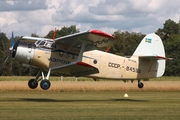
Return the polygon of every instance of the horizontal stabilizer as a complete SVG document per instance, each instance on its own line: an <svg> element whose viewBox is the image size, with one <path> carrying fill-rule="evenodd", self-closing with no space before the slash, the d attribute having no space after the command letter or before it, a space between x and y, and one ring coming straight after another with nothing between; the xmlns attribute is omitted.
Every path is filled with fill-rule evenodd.
<svg viewBox="0 0 180 120"><path fill-rule="evenodd" d="M165 60L172 60L174 58L169 58L162 56L139 56L139 58L143 58L152 59L162 60L160 59Z"/></svg>

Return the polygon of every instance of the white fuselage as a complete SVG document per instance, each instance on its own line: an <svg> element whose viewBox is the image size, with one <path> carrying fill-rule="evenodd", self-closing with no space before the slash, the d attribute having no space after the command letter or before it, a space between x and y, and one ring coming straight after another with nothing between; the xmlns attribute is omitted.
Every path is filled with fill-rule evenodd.
<svg viewBox="0 0 180 120"><path fill-rule="evenodd" d="M93 74L88 76L99 78L116 79L145 79L149 77L155 77L157 69L156 64L157 66L156 62L144 59L145 60L141 60L141 64L139 64L140 61L138 56L133 56L129 58L116 55L100 51L96 50L92 50L94 51L84 52L82 61L98 68L99 69L99 73ZM95 65L94 60L98 61L97 62ZM154 69L154 72L150 71L150 70ZM89 57L86 57L87 56Z"/></svg>
<svg viewBox="0 0 180 120"><path fill-rule="evenodd" d="M86 77L100 78L109 79L143 79L157 77L157 72L158 64L157 60L142 58L144 59L137 57L139 56L124 57L105 52L97 50L93 50L87 51L82 54L82 58L81 61L79 61L79 57L78 54L72 53L74 52L65 53L60 50L56 51L52 51L51 49L35 48L34 49L28 48L18 47L15 58L24 63L29 64L38 68L47 69L52 68L52 69L58 66L61 66L70 65L71 63L80 62L86 63L98 69L98 70L100 72L92 74L83 76ZM59 72L67 74L66 73L66 71L60 71L59 69Z"/></svg>

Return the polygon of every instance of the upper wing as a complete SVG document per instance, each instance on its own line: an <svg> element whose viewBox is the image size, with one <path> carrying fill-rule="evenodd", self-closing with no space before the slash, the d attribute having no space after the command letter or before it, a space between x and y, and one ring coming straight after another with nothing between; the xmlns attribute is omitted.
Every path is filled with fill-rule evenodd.
<svg viewBox="0 0 180 120"><path fill-rule="evenodd" d="M80 40L84 41L89 42L89 45L93 45L99 47L103 47L108 45L106 44L110 41L114 41L116 39L115 37L111 35L106 33L99 30L89 30L84 32L83 32L69 35L61 37L55 39L55 42L56 44L61 43L65 43L67 45L71 46L71 45L74 40ZM53 41L52 39L44 38L37 37L23 36L22 39L35 41L40 40L44 41L47 40Z"/></svg>
<svg viewBox="0 0 180 120"><path fill-rule="evenodd" d="M62 59L71 59L68 57L69 55L76 56L74 60L73 58L73 61L69 60L71 61L71 63L63 65L52 65L51 68L53 70L55 69L60 71L64 73L76 76L84 76L97 73L99 72L98 68L95 67L90 65L87 63L82 62L83 52L94 48L94 46L99 47L103 47L109 45L110 41L114 41L116 38L113 36L101 31L97 30L91 30L87 31L66 36L54 39L55 45L55 46L52 50L52 52L59 52L59 51L67 56L67 58L60 58ZM29 37L25 36L24 39L34 40L38 40L37 41L35 44L38 46L40 42L39 41L43 42L44 41L53 41L50 39L43 38ZM52 56L55 57L57 56Z"/></svg>
<svg viewBox="0 0 180 120"><path fill-rule="evenodd" d="M77 55L76 60L71 61L71 63L69 64L57 66L52 66L51 70L52 69L55 69L61 71L61 72L76 76L84 76L97 73L99 72L98 68L95 67L88 64L89 63L84 63L82 62L83 52L88 51L86 50L94 49L94 46L99 47L107 46L110 42L108 41L113 41L116 39L113 36L98 30L90 30L88 31L87 31L70 35L58 38L55 39L56 51L59 50L63 51L66 56L69 54Z"/></svg>
<svg viewBox="0 0 180 120"><path fill-rule="evenodd" d="M113 36L101 31L97 30L89 30L84 32L83 32L70 35L64 36L65 37L56 38L55 41L56 44L65 44L69 46L71 46L73 42L74 41L79 40L83 42L87 42L86 43L88 42L88 45L91 46L103 47L108 45L109 43L109 41L114 41L116 38Z"/></svg>
<svg viewBox="0 0 180 120"><path fill-rule="evenodd" d="M51 40L53 39L44 38L36 37L24 36L20 39L29 40L35 40L33 41L42 40Z"/></svg>

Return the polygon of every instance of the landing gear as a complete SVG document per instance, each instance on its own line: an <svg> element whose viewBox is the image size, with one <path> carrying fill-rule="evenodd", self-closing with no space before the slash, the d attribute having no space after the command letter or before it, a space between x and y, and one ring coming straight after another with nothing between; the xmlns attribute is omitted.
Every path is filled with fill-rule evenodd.
<svg viewBox="0 0 180 120"><path fill-rule="evenodd" d="M44 90L46 90L50 88L51 84L49 80L42 80L40 84L40 87Z"/></svg>
<svg viewBox="0 0 180 120"><path fill-rule="evenodd" d="M37 88L38 84L38 82L34 79L30 79L28 83L28 86L32 89L33 89Z"/></svg>
<svg viewBox="0 0 180 120"><path fill-rule="evenodd" d="M138 82L138 86L139 88L143 88L144 86L145 85L141 82L140 81L139 79Z"/></svg>
<svg viewBox="0 0 180 120"><path fill-rule="evenodd" d="M48 73L45 79L44 74L41 68L38 73L39 74L37 74L35 79L30 79L28 83L29 88L33 89L37 88L38 84L39 81L42 80L40 84L40 87L44 90L46 90L50 88L51 84L49 80L51 69L49 69ZM42 74L42 78L39 79L40 75L40 72Z"/></svg>

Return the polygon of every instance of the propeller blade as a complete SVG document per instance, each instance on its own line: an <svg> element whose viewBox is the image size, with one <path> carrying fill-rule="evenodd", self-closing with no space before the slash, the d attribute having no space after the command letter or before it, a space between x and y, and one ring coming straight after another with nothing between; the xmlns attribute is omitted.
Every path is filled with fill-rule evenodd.
<svg viewBox="0 0 180 120"><path fill-rule="evenodd" d="M11 47L9 49L11 52L14 46L14 35L12 31L11 45Z"/></svg>
<svg viewBox="0 0 180 120"><path fill-rule="evenodd" d="M12 33L11 44L12 48L14 45L14 35L12 31Z"/></svg>
<svg viewBox="0 0 180 120"><path fill-rule="evenodd" d="M4 67L6 63L9 58L9 56L7 56L3 64L3 68Z"/></svg>
<svg viewBox="0 0 180 120"><path fill-rule="evenodd" d="M7 56L4 62L5 64L9 58L9 56Z"/></svg>
<svg viewBox="0 0 180 120"><path fill-rule="evenodd" d="M9 49L10 53L6 58L3 64L3 68L11 55L11 69L9 70L12 70L12 58L13 48L15 44L14 41L14 35L12 31L11 45L11 47Z"/></svg>

